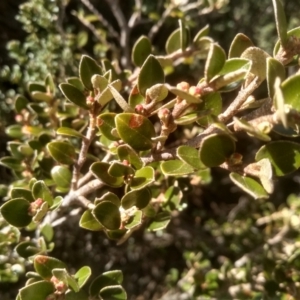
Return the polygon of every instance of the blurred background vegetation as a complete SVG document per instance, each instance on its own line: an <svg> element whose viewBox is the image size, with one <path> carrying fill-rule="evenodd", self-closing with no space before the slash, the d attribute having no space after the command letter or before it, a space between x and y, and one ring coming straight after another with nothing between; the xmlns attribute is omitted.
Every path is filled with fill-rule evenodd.
<svg viewBox="0 0 300 300"><path fill-rule="evenodd" d="M201 182L190 182L189 178L177 179L184 192L184 204L182 210L174 215L167 230L155 233L139 230L125 245L117 246L102 234L88 232L78 227L76 218L56 228L55 237L56 247L51 255L64 261L72 268L77 269L85 264L90 265L97 274L106 270L121 268L124 274L124 287L131 299L224 299L300 299L300 219L299 171L277 181L275 191L269 200L255 201L232 185L225 171L214 170ZM82 54L89 54L97 60L105 57L118 63L121 68L133 68L129 60L131 47L142 34L151 36L156 55L164 53L166 38L178 25L178 19L182 17L194 33L205 25L210 24L210 35L227 51L236 33L242 32L251 38L255 44L270 53L277 38L271 0L258 1L220 0L179 1L125 0L121 1L73 0L12 0L0 2L0 156L5 156L7 139L4 126L14 123L13 98L18 93L26 93L26 86L29 81L43 81L48 72L54 76L56 84L64 81L67 76L76 76L78 63ZM25 284L24 272L7 266L24 265L24 262L12 252L13 246L1 245L1 235L7 234L5 222L0 218L0 299L14 299L17 288ZM177 82L184 80L194 84L201 78L203 62L187 62L172 73L167 80ZM284 1L289 29L300 26L299 14L300 2L296 0ZM260 145L244 135L238 148L252 156ZM119 9L126 22L139 18L123 42L121 37ZM6 169L0 168L0 185L11 181L11 175ZM164 21L156 33L155 28L163 18ZM180 6L172 9L178 2Z"/></svg>

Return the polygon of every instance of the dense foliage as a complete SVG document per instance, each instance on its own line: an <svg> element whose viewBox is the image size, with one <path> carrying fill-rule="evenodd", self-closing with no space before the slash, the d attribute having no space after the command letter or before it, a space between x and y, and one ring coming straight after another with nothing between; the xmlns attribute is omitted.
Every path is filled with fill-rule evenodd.
<svg viewBox="0 0 300 300"><path fill-rule="evenodd" d="M117 0L107 1L100 7L88 0L74 1L31 0L21 4L18 18L27 34L24 41L12 41L7 45L13 63L1 68L2 102L1 128L9 139L6 145L7 152L0 160L0 164L8 170L0 190L3 201L0 211L0 282L9 289L14 282L21 283L16 300L71 299L192 299L199 297L223 299L296 299L300 298L298 269L300 218L299 176L300 158L299 121L300 117L300 77L299 73L300 31L292 14L287 19L281 0L268 1L274 19L269 28L277 29L278 40L264 46L262 42L258 46L246 35L235 30L234 37L228 25L228 35L218 42L220 25L209 26L201 23L212 18L221 20L227 12L235 16L245 10L235 10L228 1L132 1L132 8ZM254 36L264 33L254 26L249 34Z"/></svg>

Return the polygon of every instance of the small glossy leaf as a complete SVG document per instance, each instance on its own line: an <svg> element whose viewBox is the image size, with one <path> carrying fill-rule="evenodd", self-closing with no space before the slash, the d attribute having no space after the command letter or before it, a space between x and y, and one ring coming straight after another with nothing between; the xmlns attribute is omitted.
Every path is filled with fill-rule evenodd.
<svg viewBox="0 0 300 300"><path fill-rule="evenodd" d="M96 74L102 75L102 71L101 68L95 60L90 57L86 55L83 55L81 58L79 66L79 75L82 82L86 89L91 90L92 92L93 88L91 80L92 76Z"/></svg>
<svg viewBox="0 0 300 300"><path fill-rule="evenodd" d="M123 280L123 276L122 271L118 270L112 270L114 271L109 271L102 274L94 279L89 288L89 292L92 297L98 296L98 294L102 288L106 287L107 286L112 286L119 285L121 284Z"/></svg>
<svg viewBox="0 0 300 300"><path fill-rule="evenodd" d="M190 36L189 28L185 26L183 20L181 19L179 19L179 29L180 29L179 33L180 47L181 51L184 51L185 49L188 45L189 44Z"/></svg>
<svg viewBox="0 0 300 300"><path fill-rule="evenodd" d="M118 104L122 109L125 112L134 112L134 111L129 105L119 92L113 85L109 84L108 87L113 97Z"/></svg>
<svg viewBox="0 0 300 300"><path fill-rule="evenodd" d="M31 256L35 255L40 252L40 249L36 247L36 245L32 242L28 241L24 241L24 242L19 243L15 249L18 254L19 255L24 258L27 258Z"/></svg>
<svg viewBox="0 0 300 300"><path fill-rule="evenodd" d="M171 219L171 217L170 213L165 211L166 212L161 212L157 214L151 223L148 227L148 230L152 231L156 231L161 230L167 227Z"/></svg>
<svg viewBox="0 0 300 300"><path fill-rule="evenodd" d="M146 59L151 53L151 43L148 37L144 36L141 36L135 43L133 47L132 54L132 60L135 65L139 67L142 66L142 65Z"/></svg>
<svg viewBox="0 0 300 300"><path fill-rule="evenodd" d="M130 188L134 190L142 189L143 188L151 184L155 179L155 175L153 167L147 166L140 169L135 172L135 175L130 184Z"/></svg>
<svg viewBox="0 0 300 300"><path fill-rule="evenodd" d="M208 136L204 138L201 144L199 152L202 163L208 167L214 167L218 166L224 162L235 151L235 144L231 137L225 134L214 134Z"/></svg>
<svg viewBox="0 0 300 300"><path fill-rule="evenodd" d="M31 202L32 202L36 199L33 198L31 190L16 187L11 190L11 197L12 199L19 198L23 198L28 201Z"/></svg>
<svg viewBox="0 0 300 300"><path fill-rule="evenodd" d="M74 277L78 282L79 288L83 287L90 277L92 272L91 273L91 268L87 266L84 266L78 270L74 276Z"/></svg>
<svg viewBox="0 0 300 300"><path fill-rule="evenodd" d="M183 196L183 192L181 190L178 186L170 186L166 191L164 195L165 199L164 208L166 208L170 211L177 210L182 210L181 200Z"/></svg>
<svg viewBox="0 0 300 300"><path fill-rule="evenodd" d="M61 83L59 86L60 89L66 98L73 103L78 106L84 109L88 109L89 108L86 102L86 98L84 94L78 89L74 86L68 83Z"/></svg>
<svg viewBox="0 0 300 300"><path fill-rule="evenodd" d="M132 89L129 96L128 102L130 106L130 107L135 108L136 106L137 105L143 103L145 99L139 92L139 91L136 84Z"/></svg>
<svg viewBox="0 0 300 300"><path fill-rule="evenodd" d="M40 228L41 232L41 233L47 242L53 241L52 240L54 236L54 231L52 225L48 224L44 224L43 226L42 224L41 230Z"/></svg>
<svg viewBox="0 0 300 300"><path fill-rule="evenodd" d="M73 164L75 159L76 159L76 155L75 148L70 144L66 142L54 141L55 142L50 142L47 146L47 148L51 156L58 162L62 164L66 164L69 165Z"/></svg>
<svg viewBox="0 0 300 300"><path fill-rule="evenodd" d="M182 90L175 87L174 87L167 85L169 91L177 96L181 99L185 99L188 103L193 103L198 104L202 102L202 100L200 98L188 93L188 92Z"/></svg>
<svg viewBox="0 0 300 300"><path fill-rule="evenodd" d="M114 98L114 96L113 93L116 94L116 95L121 96L118 92L122 89L122 82L118 79L109 84L102 92L95 97L95 100L103 107L110 101ZM112 91L113 89L113 92L112 94Z"/></svg>
<svg viewBox="0 0 300 300"><path fill-rule="evenodd" d="M29 100L25 97L22 95L17 95L15 99L15 109L17 113L21 113L23 109L26 109L27 107L28 102L29 104Z"/></svg>
<svg viewBox="0 0 300 300"><path fill-rule="evenodd" d="M289 38L293 37L300 38L300 27L295 27L297 28L294 28L287 32L287 37ZM273 56L275 57L280 49L281 47L281 43L280 39L276 42L273 52ZM297 62L297 59L296 60Z"/></svg>
<svg viewBox="0 0 300 300"><path fill-rule="evenodd" d="M274 92L276 97L274 97L274 105L276 109L276 119L281 121L282 124L285 129L287 129L289 128L288 124L287 115L287 111L291 110L290 109L286 110L285 102L283 93L280 85L281 83L281 79L278 77L275 78L274 87Z"/></svg>
<svg viewBox="0 0 300 300"><path fill-rule="evenodd" d="M133 149L138 150L148 150L152 148L152 142L151 138L155 136L155 132L153 124L149 120L143 116L138 114L128 113L120 113L115 117L116 127L119 135L125 143L128 143Z"/></svg>
<svg viewBox="0 0 300 300"><path fill-rule="evenodd" d="M49 207L53 204L53 199L52 195L50 191L43 181L38 181L36 182L35 182L32 189L32 193L35 200L39 199L40 198L44 201L48 203Z"/></svg>
<svg viewBox="0 0 300 300"><path fill-rule="evenodd" d="M128 175L132 175L135 173L134 169L130 166L118 161L113 161L115 162L112 162L108 170L108 174L114 177L120 177L124 176L127 177Z"/></svg>
<svg viewBox="0 0 300 300"><path fill-rule="evenodd" d="M205 66L205 70L204 72L206 81L208 82L216 75L221 71L225 63L226 59L225 51L218 45L216 44L211 44Z"/></svg>
<svg viewBox="0 0 300 300"><path fill-rule="evenodd" d="M76 292L72 290L67 291L64 297L64 300L90 300L90 299L85 291L81 289L80 291Z"/></svg>
<svg viewBox="0 0 300 300"><path fill-rule="evenodd" d="M1 207L0 211L4 219L10 224L16 227L24 227L30 224L32 218L29 214L30 204L31 203L26 200L22 198L18 198L7 201Z"/></svg>
<svg viewBox="0 0 300 300"><path fill-rule="evenodd" d="M22 126L17 124L13 125L11 125L7 127L6 126L5 132L7 135L13 138L20 139L23 137Z"/></svg>
<svg viewBox="0 0 300 300"><path fill-rule="evenodd" d="M39 222L44 218L48 211L49 206L47 202L43 202L41 206L36 210L35 214L32 219L32 221L37 223L38 222Z"/></svg>
<svg viewBox="0 0 300 300"><path fill-rule="evenodd" d="M275 94L275 86L274 88L276 78L279 77L281 82L284 81L285 77L286 77L285 73L285 69L283 65L277 60L273 58L269 57L267 59L267 79L268 93L270 98L273 98Z"/></svg>
<svg viewBox="0 0 300 300"><path fill-rule="evenodd" d="M200 110L196 109L194 110L196 111L187 113L180 117L175 119L174 122L175 124L180 125L186 125L191 124L206 116L208 116L211 112L208 110Z"/></svg>
<svg viewBox="0 0 300 300"><path fill-rule="evenodd" d="M45 85L37 82L29 82L28 86L28 90L30 94L31 93L35 91L43 92L47 92Z"/></svg>
<svg viewBox="0 0 300 300"><path fill-rule="evenodd" d="M35 100L48 103L52 101L53 100L53 96L43 92L35 91L31 93L31 97L34 101Z"/></svg>
<svg viewBox="0 0 300 300"><path fill-rule="evenodd" d="M161 169L164 174L168 176L180 176L193 173L196 169L190 165L180 160L170 160L161 163Z"/></svg>
<svg viewBox="0 0 300 300"><path fill-rule="evenodd" d="M149 203L152 197L152 195L151 190L147 187L145 188L131 191L125 194L121 200L121 204L124 209L128 209L134 206L135 206L139 209L142 209L146 207Z"/></svg>
<svg viewBox="0 0 300 300"><path fill-rule="evenodd" d="M102 134L110 140L115 141L113 140L117 140L121 139L113 134L112 135L112 130L116 128L115 121L115 119L116 113L112 113L108 112L109 113L104 113L98 116L97 119L97 125L100 130Z"/></svg>
<svg viewBox="0 0 300 300"><path fill-rule="evenodd" d="M119 209L116 205L109 201L103 201L96 205L92 212L96 219L106 228L110 230L115 230L120 228L121 224L121 218Z"/></svg>
<svg viewBox="0 0 300 300"><path fill-rule="evenodd" d="M255 180L249 177L242 176L237 173L231 173L230 175L230 179L239 187L254 198L257 199L264 199L268 198L268 195L261 185Z"/></svg>
<svg viewBox="0 0 300 300"><path fill-rule="evenodd" d="M93 88L99 90L97 91L101 92L107 87L109 83L108 79L107 79L103 76L99 75L95 74L97 75L93 75L91 80L93 85Z"/></svg>
<svg viewBox="0 0 300 300"><path fill-rule="evenodd" d="M272 0L273 4L275 16L277 31L279 38L281 46L284 47L286 46L288 41L287 30L287 23L283 5L281 1L282 0Z"/></svg>
<svg viewBox="0 0 300 300"><path fill-rule="evenodd" d="M139 210L135 212L134 216L131 217L128 222L125 226L126 229L131 229L135 227L140 225L142 222L143 212Z"/></svg>
<svg viewBox="0 0 300 300"><path fill-rule="evenodd" d="M162 68L159 62L153 55L149 55L148 57L142 66L140 72L138 76L138 88L139 92L143 95L145 95L147 89L154 85L158 83L164 83L165 78L164 77L164 73Z"/></svg>
<svg viewBox="0 0 300 300"><path fill-rule="evenodd" d="M83 134L82 134L76 130L72 128L66 127L61 127L57 129L56 133L60 135L63 135L72 137L85 138Z"/></svg>
<svg viewBox="0 0 300 300"><path fill-rule="evenodd" d="M198 40L199 40L203 37L208 35L209 33L210 28L208 24L206 25L201 29L198 32L195 36L193 40L193 43L196 44L197 44Z"/></svg>
<svg viewBox="0 0 300 300"><path fill-rule="evenodd" d="M183 145L177 148L177 155L179 159L185 163L189 164L191 166L195 169L203 169L207 167L200 161L199 156L198 150L192 147L184 145Z"/></svg>
<svg viewBox="0 0 300 300"><path fill-rule="evenodd" d="M19 172L20 172L24 170L24 166L22 166L22 161L13 157L9 156L5 157L2 157L0 160L0 165L4 166L14 171Z"/></svg>
<svg viewBox="0 0 300 300"><path fill-rule="evenodd" d="M179 50L184 50L188 45L188 39L189 33L188 29L183 26L182 27L182 23L180 23L181 27L177 29L171 33L166 42L165 48L167 54L170 54Z"/></svg>
<svg viewBox="0 0 300 300"><path fill-rule="evenodd" d="M265 158L269 159L272 165L277 176L282 176L290 173L297 170L300 166L300 144L294 142L288 141L274 141L276 142L271 142L267 144L260 148L255 157L256 161L260 161L260 160Z"/></svg>
<svg viewBox="0 0 300 300"><path fill-rule="evenodd" d="M54 293L55 289L53 283L52 283L48 281L40 281L33 283L26 286L20 289L19 293L20 297L20 300L43 300L47 299L47 297L53 293Z"/></svg>
<svg viewBox="0 0 300 300"><path fill-rule="evenodd" d="M251 47L255 46L254 45L250 39L245 35L241 33L238 33L233 40L230 47L229 52L228 58L240 57L241 55L247 48Z"/></svg>
<svg viewBox="0 0 300 300"><path fill-rule="evenodd" d="M93 231L99 231L103 229L103 226L99 223L90 210L86 210L82 215L79 222L79 226L82 228Z"/></svg>
<svg viewBox="0 0 300 300"><path fill-rule="evenodd" d="M126 161L132 166L136 169L138 169L142 168L144 164L140 157L130 146L126 145L120 145L117 150L117 153L119 157L120 161Z"/></svg>
<svg viewBox="0 0 300 300"><path fill-rule="evenodd" d="M122 286L118 285L114 286L108 286L101 289L100 294L101 299L106 300L125 300L127 299L127 295L125 291Z"/></svg>
<svg viewBox="0 0 300 300"><path fill-rule="evenodd" d="M37 255L34 259L34 267L36 272L44 279L49 280L52 276L52 270L55 269L65 269L66 267L66 265L61 261L55 258L47 256L41 255Z"/></svg>
<svg viewBox="0 0 300 300"><path fill-rule="evenodd" d="M289 77L281 85L281 87L284 99L284 103L291 106L291 107L299 112L300 112L300 87L299 83L300 79L300 74Z"/></svg>
<svg viewBox="0 0 300 300"><path fill-rule="evenodd" d="M250 72L256 76L258 76L260 80L264 80L266 77L266 65L267 67L266 61L268 57L271 57L268 53L257 47L249 47L242 53L241 58L249 59L252 63Z"/></svg>
<svg viewBox="0 0 300 300"><path fill-rule="evenodd" d="M85 88L81 81L78 77L70 77L66 79L67 83L68 83L72 85L78 89L79 91L84 92Z"/></svg>
<svg viewBox="0 0 300 300"><path fill-rule="evenodd" d="M117 206L119 207L120 205L120 201L119 197L115 194L111 192L108 192L106 193L99 198L96 198L94 203L95 205L101 202L102 201L107 201L111 202Z"/></svg>
<svg viewBox="0 0 300 300"><path fill-rule="evenodd" d="M168 89L165 84L157 84L155 85L154 85L148 89L147 88L146 95L146 96L150 97L151 101L155 102L159 102L163 100L167 97L168 93Z"/></svg>
<svg viewBox="0 0 300 300"><path fill-rule="evenodd" d="M106 72L111 71L111 81L114 81L120 78L117 77L119 77L112 62L110 62L112 61L106 58L105 58L101 60L102 70L103 68L103 73Z"/></svg>
<svg viewBox="0 0 300 300"><path fill-rule="evenodd" d="M123 185L123 177L114 177L110 175L109 176L108 170L110 166L110 164L102 162L96 162L91 165L90 170L95 176L101 180L106 184L113 187L119 187Z"/></svg>
<svg viewBox="0 0 300 300"><path fill-rule="evenodd" d="M60 187L67 188L70 186L72 176L71 172L68 167L62 166L54 166L56 167L52 168L51 173L52 178L56 184L56 185Z"/></svg>

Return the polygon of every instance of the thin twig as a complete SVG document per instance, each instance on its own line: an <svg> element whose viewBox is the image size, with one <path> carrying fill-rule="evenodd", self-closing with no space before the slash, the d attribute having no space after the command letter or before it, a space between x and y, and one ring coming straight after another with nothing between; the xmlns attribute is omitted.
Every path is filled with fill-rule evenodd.
<svg viewBox="0 0 300 300"><path fill-rule="evenodd" d="M114 30L114 29L110 24L103 16L93 5L89 0L81 0L82 3L97 17L99 22L105 27L107 28L109 34L113 37L118 39L119 37L119 36L118 32Z"/></svg>

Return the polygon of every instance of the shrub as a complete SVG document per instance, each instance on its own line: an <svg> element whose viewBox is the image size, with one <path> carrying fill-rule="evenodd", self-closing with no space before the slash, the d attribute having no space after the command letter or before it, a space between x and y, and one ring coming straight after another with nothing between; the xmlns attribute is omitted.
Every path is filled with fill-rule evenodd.
<svg viewBox="0 0 300 300"><path fill-rule="evenodd" d="M36 41L45 46L45 52L39 52L41 56L49 52L54 63L52 71L43 82L29 81L26 94L17 95L13 104L16 123L6 127L6 134L13 139L6 144L10 155L1 158L0 163L12 171L14 178L11 183L1 187L6 202L1 206L1 231L4 280L15 281L30 262L34 270L26 273L28 280L19 291L17 299L127 299L126 291L122 286L123 276L121 270L109 270L90 281L88 290L84 286L91 276L91 266L83 266L76 270L67 266L62 260L49 255L54 248L53 238L56 227L78 216L80 227L92 232L100 232L120 246L138 233L148 231L163 234L167 226L178 228L170 221L192 205L207 184L219 187L218 176L231 180L229 198L239 189L245 194L235 207L223 213L219 211L217 220L204 210L190 211L195 227L202 230L203 240L182 250L186 264L184 272L172 267L166 279L169 289L164 298L179 297L186 299L198 297L245 298L277 297L281 299L299 298L298 277L299 197L290 194L285 205L277 207L267 199L274 193L276 180L298 170L300 165L299 122L299 87L300 74L286 71L298 66L300 27L288 31L282 5L279 0L273 0L278 38L272 56L254 44L245 34L238 33L233 40L227 55L222 47L209 36L209 26L205 26L197 34L192 34L186 17L179 20L179 25L166 40L165 47L166 54L162 55L152 46L151 35L138 37L130 49L128 35L129 25L124 23L124 15L115 1L111 1L111 7L122 29L120 40L121 52L119 64L102 56L110 46L109 39L97 46L102 48L99 60L83 54L78 61L78 75L64 78L65 67L72 66L72 49L76 49L73 36L59 39L59 29L43 23L43 31L57 32L43 41L34 24L27 28L32 32L33 48ZM197 74L204 71L196 83L180 79L177 72L186 65ZM55 3L40 0L35 8L59 15ZM176 4L174 0L166 9L166 16L172 12L179 16L189 4ZM41 64L38 69L26 68L24 82L30 74L36 80L46 68ZM78 12L77 18L97 36L96 27ZM103 18L88 1L82 1L99 19ZM102 20L110 36L116 34L113 28ZM141 18L142 10L131 17L129 24ZM78 42L83 48L87 37L83 32ZM16 245L13 257L9 257L9 245ZM23 8L26 13L32 12L29 1ZM66 55L66 66L58 64ZM220 176L217 170L225 170L226 176ZM114 57L119 49L112 48ZM265 84L265 91L257 90Z"/></svg>

